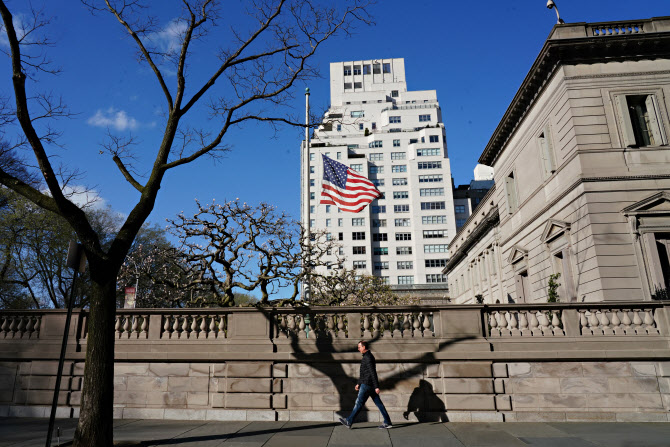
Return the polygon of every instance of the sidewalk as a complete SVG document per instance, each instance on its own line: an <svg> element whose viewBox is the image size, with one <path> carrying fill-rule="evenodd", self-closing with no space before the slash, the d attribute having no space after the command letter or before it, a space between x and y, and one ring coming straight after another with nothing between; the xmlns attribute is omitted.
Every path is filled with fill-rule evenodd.
<svg viewBox="0 0 670 447"><path fill-rule="evenodd" d="M406 423L399 423L389 430L380 430L375 423L356 423L350 431L340 424L319 422L221 422L142 420L115 420L114 441L120 445L199 447L294 447L298 446L321 447L379 446L515 447L533 446L550 447L633 447L670 447L670 423ZM20 418L0 418L0 447L44 447L48 419ZM76 419L57 420L56 426L61 428L61 445L69 445L76 425ZM58 445L55 436L52 446Z"/></svg>

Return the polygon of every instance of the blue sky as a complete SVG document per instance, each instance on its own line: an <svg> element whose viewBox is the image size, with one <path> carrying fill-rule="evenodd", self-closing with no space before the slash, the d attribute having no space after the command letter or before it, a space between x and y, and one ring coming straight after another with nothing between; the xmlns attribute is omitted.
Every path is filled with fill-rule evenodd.
<svg viewBox="0 0 670 447"><path fill-rule="evenodd" d="M556 21L555 12L545 9L546 0L489 1L419 1L382 0L370 10L377 25L359 28L355 35L337 37L324 46L315 62L324 77L309 83L313 106L321 110L329 104L328 62L380 58L404 58L409 90L436 89L443 110L452 170L456 184L468 183L478 158ZM93 16L77 1L44 1L45 14L54 17L48 31L57 44L49 50L49 56L63 71L57 78L39 74L38 84L29 84L30 91L44 90L59 94L77 116L55 123L64 134L60 142L65 149L52 149L62 162L77 167L84 175L77 181L92 188L115 210L128 214L139 194L125 182L109 157L99 153L107 126L122 133L130 131L141 140L136 148L141 161L147 161L160 142L164 99L153 76L134 56L134 49L115 20L105 13ZM299 213L299 145L304 131L287 127L275 133L270 127L254 124L230 131L226 140L233 150L217 164L205 159L168 172L150 220L159 223L181 211L193 211L195 197L204 202L239 198L249 203L269 202L297 217ZM560 11L566 22L590 22L647 18L668 14L668 0L557 0ZM189 82L204 79L210 71L213 54L212 50L198 53L192 63ZM153 2L160 6L159 19L166 29L179 11L166 0ZM8 58L0 66L0 92L4 95L12 94ZM296 113L304 113L303 85L299 85L294 106ZM17 17L27 11L26 2L14 0L8 4ZM240 1L225 2L227 16L239 12ZM6 39L2 36L0 45L6 50ZM168 76L168 83L176 83L175 77ZM34 0L32 5L40 7L41 2Z"/></svg>

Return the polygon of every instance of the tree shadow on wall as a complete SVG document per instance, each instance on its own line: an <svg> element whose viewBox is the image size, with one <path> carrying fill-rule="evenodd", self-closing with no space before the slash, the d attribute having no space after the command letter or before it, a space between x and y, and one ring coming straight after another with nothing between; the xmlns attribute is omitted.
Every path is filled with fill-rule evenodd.
<svg viewBox="0 0 670 447"><path fill-rule="evenodd" d="M267 309L259 308L263 313L271 326L273 341L285 335L290 341L289 345L294 358L295 363L304 363L315 369L331 380L338 394L338 402L333 402L332 406L337 408L336 412L340 417L348 416L353 408L357 393L355 389L358 377L352 377L348 375L341 361L335 358L335 354L358 352L353 348L338 348L335 344L335 340L345 340L350 343L365 339L362 334L352 334L350 331L347 338L334 337L332 332L322 328L309 333L316 336L313 344L307 345L304 338L300 337L298 333L291 331L280 332L282 335L278 337L277 323L272 312ZM400 363L413 364L411 367L380 378L380 389L392 389L397 382L413 377L419 374L423 375L429 365L439 363L436 354L451 345L478 337L467 336L446 340L439 343L435 351L424 353L412 359L396 360ZM445 405L433 390L430 383L421 379L419 386L413 391L407 413L414 412L417 417L429 418L427 413L436 412L438 418L446 421ZM393 340L376 335L366 340L370 345L370 350L375 353L374 345L381 340ZM315 352L306 352L303 346L315 346ZM318 309L312 315L318 314Z"/></svg>

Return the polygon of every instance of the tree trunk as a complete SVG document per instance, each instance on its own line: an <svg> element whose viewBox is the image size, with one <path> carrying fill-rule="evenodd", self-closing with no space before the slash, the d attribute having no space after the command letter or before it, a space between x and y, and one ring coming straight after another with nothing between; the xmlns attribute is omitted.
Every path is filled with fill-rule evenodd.
<svg viewBox="0 0 670 447"><path fill-rule="evenodd" d="M114 389L113 385L114 369L114 328L116 308L116 278L114 274L99 281L93 281L93 290L87 322L88 331L86 353L86 359L79 420L74 439L73 447L111 447L113 443L113 403Z"/></svg>

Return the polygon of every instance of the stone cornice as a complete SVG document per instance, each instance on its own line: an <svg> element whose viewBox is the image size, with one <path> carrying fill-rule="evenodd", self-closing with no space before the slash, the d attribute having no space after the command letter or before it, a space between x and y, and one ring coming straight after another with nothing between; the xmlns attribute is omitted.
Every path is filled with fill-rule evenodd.
<svg viewBox="0 0 670 447"><path fill-rule="evenodd" d="M652 20L638 21L650 25L645 28L652 31L634 34L598 36L585 34L575 38L556 38L564 29L568 33L569 29L592 28L597 24L575 24L555 25L550 38L547 40L497 127L479 159L479 163L492 166L536 100L544 90L550 80L562 65L586 64L665 58L670 58L670 31L654 31L654 22L664 22L668 18L657 18Z"/></svg>

